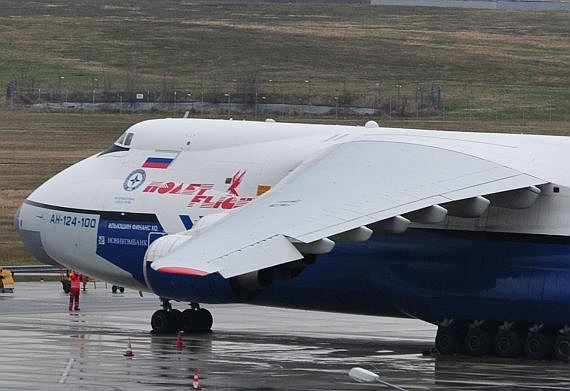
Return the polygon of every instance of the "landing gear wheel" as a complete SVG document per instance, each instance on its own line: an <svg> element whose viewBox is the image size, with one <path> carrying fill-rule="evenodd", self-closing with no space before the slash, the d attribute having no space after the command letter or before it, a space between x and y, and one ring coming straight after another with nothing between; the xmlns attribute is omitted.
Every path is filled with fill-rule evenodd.
<svg viewBox="0 0 570 391"><path fill-rule="evenodd" d="M125 288L121 286L115 285L113 285L112 288L112 293L115 294L118 292L123 293L124 293Z"/></svg>
<svg viewBox="0 0 570 391"><path fill-rule="evenodd" d="M465 347L466 351L469 355L476 356L481 356L485 355L489 352L490 344L490 340L489 333L485 330L479 327L470 327L467 332L465 339Z"/></svg>
<svg viewBox="0 0 570 391"><path fill-rule="evenodd" d="M151 322L152 332L159 334L164 334L168 333L171 329L170 315L166 310L162 309L158 310L152 315Z"/></svg>
<svg viewBox="0 0 570 391"><path fill-rule="evenodd" d="M499 330L496 336L494 345L496 354L501 357L508 357L510 358L518 356L521 350L521 341L519 335L515 331L511 330Z"/></svg>
<svg viewBox="0 0 570 391"><path fill-rule="evenodd" d="M525 350L528 357L534 359L542 359L551 356L553 349L553 343L552 338L548 335L541 331L532 331L527 334L525 345Z"/></svg>
<svg viewBox="0 0 570 391"><path fill-rule="evenodd" d="M187 309L182 312L182 319L181 323L183 330L187 333L205 333L210 331L213 323L213 319L211 314L208 310L201 308L194 308L190 309Z"/></svg>
<svg viewBox="0 0 570 391"><path fill-rule="evenodd" d="M197 311L193 309L187 309L182 312L182 316L181 325L184 332L189 334L192 333L196 333L195 329L197 328Z"/></svg>
<svg viewBox="0 0 570 391"><path fill-rule="evenodd" d="M447 355L461 352L462 350L464 332L464 328L459 325L452 324L452 325L446 327L442 326L439 326L435 341L436 349L442 354Z"/></svg>
<svg viewBox="0 0 570 391"><path fill-rule="evenodd" d="M211 331L211 328L213 324L213 318L211 314L207 309L202 308L198 310L198 332L202 333L206 333Z"/></svg>
<svg viewBox="0 0 570 391"><path fill-rule="evenodd" d="M561 334L556 338L554 346L554 352L557 359L568 362L570 359L570 332L566 332Z"/></svg>
<svg viewBox="0 0 570 391"><path fill-rule="evenodd" d="M171 311L167 312L169 317L168 320L170 327L170 331L175 333L182 329L182 314L180 310L176 309L172 309Z"/></svg>

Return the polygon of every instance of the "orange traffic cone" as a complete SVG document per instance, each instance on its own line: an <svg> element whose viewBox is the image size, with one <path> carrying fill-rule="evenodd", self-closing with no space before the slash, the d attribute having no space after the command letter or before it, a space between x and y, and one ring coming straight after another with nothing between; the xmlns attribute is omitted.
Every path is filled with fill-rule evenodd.
<svg viewBox="0 0 570 391"><path fill-rule="evenodd" d="M194 390L201 390L201 388L199 382L199 373L197 369L196 368L194 375L193 383L192 384Z"/></svg>
<svg viewBox="0 0 570 391"><path fill-rule="evenodd" d="M125 353L124 354L125 357L133 357L134 355L131 345L130 338L128 340L127 349Z"/></svg>
<svg viewBox="0 0 570 391"><path fill-rule="evenodd" d="M181 350L183 346L182 335L183 331L179 330L177 336L176 346L178 350Z"/></svg>

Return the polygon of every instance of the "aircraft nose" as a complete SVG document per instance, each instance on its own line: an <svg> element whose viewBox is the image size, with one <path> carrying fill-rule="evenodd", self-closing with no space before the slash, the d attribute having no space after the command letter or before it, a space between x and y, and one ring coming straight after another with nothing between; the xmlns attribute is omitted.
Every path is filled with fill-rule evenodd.
<svg viewBox="0 0 570 391"><path fill-rule="evenodd" d="M24 245L37 260L45 264L50 264L60 266L58 263L47 254L42 243L40 228L34 224L34 219L38 217L33 214L31 207L24 202L17 210L14 216L14 227Z"/></svg>

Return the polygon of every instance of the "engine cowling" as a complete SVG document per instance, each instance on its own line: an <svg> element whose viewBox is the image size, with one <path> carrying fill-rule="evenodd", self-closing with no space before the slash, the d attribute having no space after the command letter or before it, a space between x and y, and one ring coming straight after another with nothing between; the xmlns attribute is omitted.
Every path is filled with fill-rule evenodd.
<svg viewBox="0 0 570 391"><path fill-rule="evenodd" d="M250 292L262 290L264 288L268 287L273 282L274 276L274 272L272 268L268 268L270 269L265 269L254 271L231 278L232 285L236 290L241 291L246 291Z"/></svg>
<svg viewBox="0 0 570 391"><path fill-rule="evenodd" d="M205 228L220 221L227 214L216 214L204 217L190 230L184 232L162 236L154 241L146 251L144 259L144 276L147 286L155 293L161 296L186 301L190 298L194 301L203 302L220 302L235 301L235 295L243 300L251 300L273 283L274 279L285 280L293 278L302 272L304 268L314 262L315 255L307 255L302 259L273 267L254 271L233 277L228 280L224 279L220 274L216 273L201 277L195 276L168 274L157 272L151 268L152 262L165 257L192 239L195 234Z"/></svg>
<svg viewBox="0 0 570 391"><path fill-rule="evenodd" d="M165 256L173 251L177 248L191 239L192 236L189 232L191 231L185 231L189 233L185 233L166 235L161 237L155 240L148 248L145 254L144 260L146 265L149 266L152 262Z"/></svg>
<svg viewBox="0 0 570 391"><path fill-rule="evenodd" d="M145 254L144 261L145 267L150 266L150 263L167 255L192 238L196 234L202 230L218 222L222 219L227 216L227 213L217 213L202 217L191 229L183 232L163 236L157 239L150 245Z"/></svg>

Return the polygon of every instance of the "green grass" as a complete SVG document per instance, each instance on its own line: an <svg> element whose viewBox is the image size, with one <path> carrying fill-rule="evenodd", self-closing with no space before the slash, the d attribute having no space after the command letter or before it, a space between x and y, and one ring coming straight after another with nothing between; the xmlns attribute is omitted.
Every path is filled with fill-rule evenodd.
<svg viewBox="0 0 570 391"><path fill-rule="evenodd" d="M243 92L248 81L255 79L258 91L279 102L283 92L292 103L308 93L304 80L311 80L313 103L325 104L334 96L341 94L360 95L359 105L370 105L377 93L376 83L383 83L385 96L394 94L394 84L399 80L405 94L413 100L415 93L414 81L443 86L450 108L454 100L463 98L465 85L483 85L486 96L511 85L523 96L533 96L536 90L550 89L548 94L558 101L556 116L567 121L570 102L564 92L570 84L569 12L537 12L370 6L365 5L257 3L202 1L184 3L166 0L117 1L57 0L48 3L7 1L0 12L0 81L21 80L22 84L47 91L90 91L96 78L97 91L156 91L162 100L169 98L172 90L218 94ZM540 96L531 104L541 105Z"/></svg>

